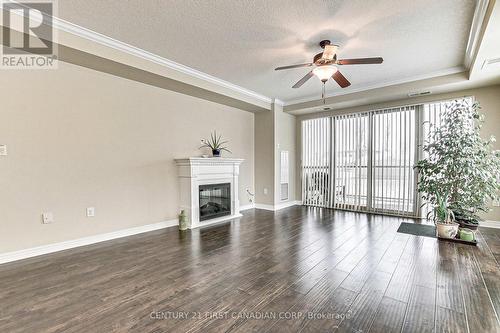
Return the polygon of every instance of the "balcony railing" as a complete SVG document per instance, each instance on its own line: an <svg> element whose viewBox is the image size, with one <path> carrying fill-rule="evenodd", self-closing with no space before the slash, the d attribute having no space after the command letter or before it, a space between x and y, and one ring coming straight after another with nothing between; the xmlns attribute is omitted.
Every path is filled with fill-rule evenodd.
<svg viewBox="0 0 500 333"><path fill-rule="evenodd" d="M303 183L306 201L305 204L309 205L327 207L333 205L338 208L342 208L342 206L353 206L368 207L367 184L368 180L365 172L354 172L358 169L367 169L367 166L347 166L337 167L335 172L341 176L336 177L333 185L335 194L334 201L330 202L330 167L322 165L309 165L302 168L303 174ZM409 212L413 211L414 201L413 191L409 191L409 196L404 198L400 193L409 190L402 187L400 174L404 172L404 167L398 166L373 167L383 172L374 172L372 188L376 189L371 197L372 201L370 207L375 210L379 209L382 210ZM356 174L364 174L364 177L356 177ZM406 167L408 176L409 176L408 166Z"/></svg>

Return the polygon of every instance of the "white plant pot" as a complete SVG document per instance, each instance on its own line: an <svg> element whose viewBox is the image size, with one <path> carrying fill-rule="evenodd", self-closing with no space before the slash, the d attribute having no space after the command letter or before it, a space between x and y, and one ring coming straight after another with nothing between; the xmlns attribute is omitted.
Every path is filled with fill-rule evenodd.
<svg viewBox="0 0 500 333"><path fill-rule="evenodd" d="M436 222L436 224L437 236L441 238L455 238L458 232L459 224L454 222L450 223L446 223Z"/></svg>

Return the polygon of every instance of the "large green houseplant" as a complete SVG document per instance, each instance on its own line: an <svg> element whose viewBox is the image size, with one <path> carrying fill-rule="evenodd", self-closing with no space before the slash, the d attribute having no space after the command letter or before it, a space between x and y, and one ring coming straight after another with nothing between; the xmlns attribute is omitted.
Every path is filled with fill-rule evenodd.
<svg viewBox="0 0 500 333"><path fill-rule="evenodd" d="M493 199L498 195L500 188L496 178L500 168L500 159L499 154L492 151L492 144L495 140L494 136L485 141L480 135L480 131L485 118L478 111L479 107L478 103L470 104L469 100L463 99L450 102L442 113L440 125L432 127L429 132L429 136L424 143L423 150L426 154L426 158L419 161L416 166L419 173L418 191L422 193L422 197L425 202L435 207L441 204L439 194L448 193L447 203L448 207L453 210L455 219L464 226L477 228L479 218L478 213L488 211L487 203L489 199Z"/></svg>

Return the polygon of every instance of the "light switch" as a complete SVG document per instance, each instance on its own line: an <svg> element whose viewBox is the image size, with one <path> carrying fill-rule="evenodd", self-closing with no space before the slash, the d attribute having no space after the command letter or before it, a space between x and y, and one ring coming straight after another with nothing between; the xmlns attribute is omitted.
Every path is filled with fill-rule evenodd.
<svg viewBox="0 0 500 333"><path fill-rule="evenodd" d="M0 156L7 156L7 146L5 145L0 145Z"/></svg>
<svg viewBox="0 0 500 333"><path fill-rule="evenodd" d="M95 215L95 208L93 207L88 207L86 210L86 216L89 217L94 217Z"/></svg>
<svg viewBox="0 0 500 333"><path fill-rule="evenodd" d="M42 220L43 224L49 224L54 222L54 217L52 212L46 212L42 213Z"/></svg>

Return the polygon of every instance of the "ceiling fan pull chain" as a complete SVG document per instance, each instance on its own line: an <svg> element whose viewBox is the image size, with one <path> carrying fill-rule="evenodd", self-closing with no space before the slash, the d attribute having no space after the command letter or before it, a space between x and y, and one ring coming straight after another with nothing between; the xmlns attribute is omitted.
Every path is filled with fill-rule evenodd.
<svg viewBox="0 0 500 333"><path fill-rule="evenodd" d="M325 82L323 82L322 90L322 94L323 104L326 104L325 97Z"/></svg>

